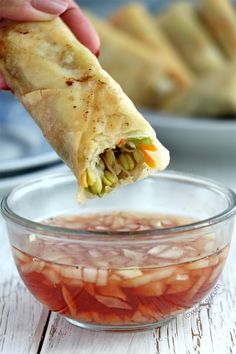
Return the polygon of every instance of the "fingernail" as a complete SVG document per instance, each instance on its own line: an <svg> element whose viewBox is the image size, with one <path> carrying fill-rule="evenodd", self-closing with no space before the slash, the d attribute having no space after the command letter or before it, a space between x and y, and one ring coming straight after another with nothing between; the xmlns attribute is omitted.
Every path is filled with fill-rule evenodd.
<svg viewBox="0 0 236 354"><path fill-rule="evenodd" d="M101 53L100 48L95 54L96 57L99 58Z"/></svg>
<svg viewBox="0 0 236 354"><path fill-rule="evenodd" d="M66 1L62 0L32 0L31 3L32 7L40 11L51 14L60 14L64 12L67 8L68 7L68 3Z"/></svg>

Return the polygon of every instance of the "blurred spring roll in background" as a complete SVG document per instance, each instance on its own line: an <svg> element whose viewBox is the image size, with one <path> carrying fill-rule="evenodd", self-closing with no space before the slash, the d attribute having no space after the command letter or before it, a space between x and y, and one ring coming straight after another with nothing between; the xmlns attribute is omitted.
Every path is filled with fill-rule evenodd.
<svg viewBox="0 0 236 354"><path fill-rule="evenodd" d="M160 27L156 24L154 19L152 15L148 12L144 6L136 3L137 4L130 4L117 10L110 18L110 22L116 27L121 30L129 34L135 38L141 41L150 47L155 55L167 61L168 65L174 69L178 74L180 80L184 83L189 84L193 80L193 75L182 60L170 43L167 38L162 31Z"/></svg>
<svg viewBox="0 0 236 354"><path fill-rule="evenodd" d="M21 23L9 23L0 29L0 70L4 75L8 85L24 105L43 132L48 141L72 170L79 181L78 201L82 202L93 196L101 196L111 191L121 184L131 183L146 176L156 170L163 170L169 162L169 153L156 138L155 132L139 113L120 87L100 66L96 58L88 49L81 45L62 21L59 18L49 22Z"/></svg>
<svg viewBox="0 0 236 354"><path fill-rule="evenodd" d="M200 15L205 22L208 28L212 35L219 44L224 52L228 58L232 59L236 59L236 15L235 10L233 6L229 0L201 0L200 11Z"/></svg>
<svg viewBox="0 0 236 354"><path fill-rule="evenodd" d="M225 118L236 117L236 63L227 66L216 73L201 79L191 88L184 91L178 94L171 100L168 103L163 109L169 113L173 113L180 115L202 117L206 118L207 117Z"/></svg>
<svg viewBox="0 0 236 354"><path fill-rule="evenodd" d="M115 28L109 23L88 14L101 39L101 52L100 63L109 73L114 79L118 81L126 93L135 103L140 105L158 108L173 94L177 91L186 87L186 81L174 66L169 64L163 57L157 55L152 49L133 37Z"/></svg>
<svg viewBox="0 0 236 354"><path fill-rule="evenodd" d="M224 66L224 59L223 55L213 41L202 23L198 17L195 9L191 4L185 3L178 3L168 8L161 14L157 16L157 21L168 36L176 48L181 54L193 71L200 75L204 75L218 70Z"/></svg>

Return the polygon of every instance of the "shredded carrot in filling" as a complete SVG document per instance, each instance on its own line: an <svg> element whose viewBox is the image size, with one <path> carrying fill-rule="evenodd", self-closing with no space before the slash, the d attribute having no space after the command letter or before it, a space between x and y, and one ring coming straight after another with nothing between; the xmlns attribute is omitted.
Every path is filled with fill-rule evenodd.
<svg viewBox="0 0 236 354"><path fill-rule="evenodd" d="M157 151L157 150L156 146L152 144L151 145L147 145L141 144L138 146L143 150L153 151L153 152Z"/></svg>
<svg viewBox="0 0 236 354"><path fill-rule="evenodd" d="M144 150L142 151L143 153L145 162L149 167L154 168L156 167L156 164L154 159Z"/></svg>
<svg viewBox="0 0 236 354"><path fill-rule="evenodd" d="M133 170L144 163L151 168L156 168L156 164L155 159L151 156L151 152L155 152L158 150L152 142L151 138L140 138L142 139L135 138L129 139L121 138L114 149L106 149L99 157L101 158L93 169L88 168L81 177L81 183L86 190L93 194L101 196L105 193L110 191L118 184L120 180L124 179L131 174Z"/></svg>
<svg viewBox="0 0 236 354"><path fill-rule="evenodd" d="M121 138L118 144L119 145L125 145L126 141L123 137L122 140Z"/></svg>

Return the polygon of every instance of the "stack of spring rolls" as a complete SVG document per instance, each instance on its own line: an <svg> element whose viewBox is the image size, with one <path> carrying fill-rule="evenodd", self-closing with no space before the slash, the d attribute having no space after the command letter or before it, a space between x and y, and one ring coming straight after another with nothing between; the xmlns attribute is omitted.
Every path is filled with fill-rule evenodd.
<svg viewBox="0 0 236 354"><path fill-rule="evenodd" d="M17 96L39 126L49 142L74 173L79 182L78 201L83 203L86 199L96 196L100 197L114 190L120 185L131 183L167 166L169 161L169 153L156 138L156 134L149 124L136 109L132 102L124 93L119 85L102 69L97 59L88 49L81 45L64 23L58 18L52 21L46 22L23 23L9 22L0 28L0 69L13 93Z"/></svg>
<svg viewBox="0 0 236 354"><path fill-rule="evenodd" d="M156 32L155 26L147 31L151 35L157 33L158 35L154 47L150 45L144 45L140 39L130 35L123 31L119 30L106 21L97 18L88 14L101 39L101 54L100 63L120 84L127 94L136 104L144 106L155 107L161 106L165 100L165 103L173 93L191 84L193 78L191 73L183 63L179 57L172 49L161 32ZM151 24L147 19L147 24L151 26ZM141 13L139 18L143 18ZM134 7L135 10L140 7ZM142 28L146 28L143 24Z"/></svg>
<svg viewBox="0 0 236 354"><path fill-rule="evenodd" d="M235 10L229 0L201 0L200 4L197 8L185 3L176 5L174 12L168 11L159 20L163 28L170 37L174 45L179 48L186 60L192 68L200 77L192 87L176 94L171 101L167 103L163 110L169 113L173 113L179 115L227 118L236 116L236 15ZM190 26L189 19L191 19L192 29Z"/></svg>
<svg viewBox="0 0 236 354"><path fill-rule="evenodd" d="M102 44L101 64L122 86L125 92L139 105L156 109L161 111L190 116L205 116L209 115L213 117L236 116L235 74L236 60L236 12L230 0L200 0L196 6L190 2L182 2L176 1L157 14L152 14L142 5L133 3L120 8L105 21L91 16L92 20L101 38Z"/></svg>

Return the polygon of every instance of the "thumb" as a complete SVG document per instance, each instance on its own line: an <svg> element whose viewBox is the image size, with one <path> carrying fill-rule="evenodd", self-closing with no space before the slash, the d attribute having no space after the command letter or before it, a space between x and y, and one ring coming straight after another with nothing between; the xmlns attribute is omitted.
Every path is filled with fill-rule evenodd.
<svg viewBox="0 0 236 354"><path fill-rule="evenodd" d="M2 18L19 21L44 21L52 19L56 16L60 15L67 9L68 5L67 0L0 0L0 17Z"/></svg>

